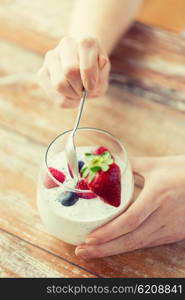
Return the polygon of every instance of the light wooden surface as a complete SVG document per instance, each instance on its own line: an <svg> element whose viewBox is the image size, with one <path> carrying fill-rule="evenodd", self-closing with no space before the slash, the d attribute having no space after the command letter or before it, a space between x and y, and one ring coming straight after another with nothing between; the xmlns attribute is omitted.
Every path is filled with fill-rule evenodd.
<svg viewBox="0 0 185 300"><path fill-rule="evenodd" d="M142 4L140 12L138 13L137 20L146 24L150 25L164 29L169 30L173 32L180 33L185 30L185 1L183 0L143 0L143 4Z"/></svg>
<svg viewBox="0 0 185 300"><path fill-rule="evenodd" d="M43 16L48 15L53 2L47 0L48 6L40 10L35 1L31 2L17 1L4 1L0 6L0 19L3 24L0 28L0 34L3 38L0 45L0 76L19 73L19 81L4 84L0 84L0 188L0 199L1 203L0 218L0 277L185 277L185 242L143 250L101 259L97 259L87 262L74 256L74 247L55 238L49 234L41 223L36 206L36 190L37 178L42 155L47 145L55 136L63 131L72 127L76 110L61 110L50 103L34 81L34 75L43 61L42 53L51 48L56 44L60 35L58 30L61 19L59 13L55 12L55 18L48 18L46 22ZM120 43L112 56L112 64L111 85L107 95L99 99L94 99L88 102L82 121L82 126L92 126L102 128L110 131L124 142L130 155L159 155L184 154L185 150L185 41L175 35L136 23L125 38ZM65 17L61 31L64 35L68 21ZM20 10L20 5L27 5L29 9L26 14L25 10ZM70 13L69 7L66 9L66 17ZM61 11L65 12L63 7L60 1ZM15 2L14 9L9 8ZM31 9L33 14L28 13Z"/></svg>

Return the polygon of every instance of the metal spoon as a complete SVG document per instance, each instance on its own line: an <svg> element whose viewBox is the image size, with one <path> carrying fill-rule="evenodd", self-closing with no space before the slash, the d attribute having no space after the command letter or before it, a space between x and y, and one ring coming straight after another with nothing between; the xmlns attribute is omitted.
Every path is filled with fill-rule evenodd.
<svg viewBox="0 0 185 300"><path fill-rule="evenodd" d="M74 140L75 134L80 122L81 117L84 104L87 93L87 92L84 88L83 93L80 103L74 127L69 136L66 143L65 152L68 165L68 167L70 166L73 175L73 179L76 181L77 181L79 176L78 163L77 157L76 148Z"/></svg>

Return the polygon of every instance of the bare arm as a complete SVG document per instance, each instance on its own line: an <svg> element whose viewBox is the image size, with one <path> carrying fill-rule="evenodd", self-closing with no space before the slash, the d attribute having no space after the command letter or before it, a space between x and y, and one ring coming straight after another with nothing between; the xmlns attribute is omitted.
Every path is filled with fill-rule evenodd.
<svg viewBox="0 0 185 300"><path fill-rule="evenodd" d="M132 22L135 17L137 13L142 0L78 0L75 7L73 15L72 15L70 31L69 34L75 38L80 39L88 37L92 37L97 39L100 44L102 49L108 54L110 53L121 36L127 29Z"/></svg>

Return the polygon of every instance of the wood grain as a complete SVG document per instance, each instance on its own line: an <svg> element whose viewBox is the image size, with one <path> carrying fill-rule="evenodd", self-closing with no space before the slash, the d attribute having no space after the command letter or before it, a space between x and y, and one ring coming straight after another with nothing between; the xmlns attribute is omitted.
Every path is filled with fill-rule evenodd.
<svg viewBox="0 0 185 300"><path fill-rule="evenodd" d="M0 34L1 38L12 41L32 50L44 53L51 48L53 48L61 37L66 34L68 26L70 21L69 17L71 13L74 4L74 0L63 1L53 0L26 1L18 0L7 0L0 3Z"/></svg>
<svg viewBox="0 0 185 300"><path fill-rule="evenodd" d="M143 24L136 23L122 40L113 53L111 58L112 64L112 72L115 73L112 77L112 81L119 84L124 90L128 90L135 94L163 104L184 112L185 112L185 55L185 40L177 36L177 35L142 25Z"/></svg>
<svg viewBox="0 0 185 300"><path fill-rule="evenodd" d="M34 246L29 243L10 234L2 231L0 231L0 278L9 277L38 278L46 277L50 278L52 277L59 278L64 277L68 278L68 277L72 278L85 277L83 278L96 277L91 274L75 266L48 252L43 249Z"/></svg>
<svg viewBox="0 0 185 300"><path fill-rule="evenodd" d="M184 241L172 245L143 250L101 259L97 259L87 262L74 256L74 246L66 244L50 235L41 223L36 206L36 187L39 168L44 149L49 142L58 134L72 127L77 110L62 110L47 99L35 81L35 74L41 65L43 58L39 53L45 53L47 49L51 49L66 31L71 2L66 1L68 8L64 11L66 15L62 22L63 26L59 26L61 21L60 14L54 10L50 11L45 1L12 1L4 0L0 5L0 34L4 41L0 41L0 75L2 80L8 80L0 83L0 188L1 209L0 216L0 228L2 228L0 250L3 254L3 258L0 264L1 276L14 277L26 277L30 271L31 276L88 277L185 277L185 263L184 259L185 247ZM89 100L86 105L81 125L86 126L98 127L110 131L123 142L131 155L143 156L184 154L185 144L185 82L184 78L185 62L184 55L185 45L184 40L172 34L136 23L125 38L120 41L111 58L112 64L111 86L106 96L96 99ZM1 77L5 75L13 75L13 77ZM135 189L136 195L141 190ZM7 259L11 252L11 260ZM32 262L36 267L33 271Z"/></svg>

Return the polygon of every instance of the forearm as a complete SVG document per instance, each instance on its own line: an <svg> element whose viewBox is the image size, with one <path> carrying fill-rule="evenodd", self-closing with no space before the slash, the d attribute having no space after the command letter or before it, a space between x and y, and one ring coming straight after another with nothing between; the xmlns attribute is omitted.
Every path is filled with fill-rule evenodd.
<svg viewBox="0 0 185 300"><path fill-rule="evenodd" d="M99 40L100 45L104 51L109 55L122 34L125 32L134 19L137 13L139 7L142 0L78 0L72 16L71 25L69 30L69 34L77 39L81 39L85 37L93 37Z"/></svg>

